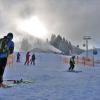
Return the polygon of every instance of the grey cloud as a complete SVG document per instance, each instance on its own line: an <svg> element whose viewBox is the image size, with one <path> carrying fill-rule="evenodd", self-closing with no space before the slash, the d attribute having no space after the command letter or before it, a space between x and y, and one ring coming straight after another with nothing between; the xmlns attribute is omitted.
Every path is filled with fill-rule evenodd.
<svg viewBox="0 0 100 100"><path fill-rule="evenodd" d="M14 26L14 21L19 18L23 19L26 18L30 17L32 15L37 15L46 26L46 29L47 27L49 33L61 34L74 43L77 44L79 43L82 44L82 37L85 35L91 35L93 39L91 41L91 45L94 41L97 45L99 41L100 33L99 35L100 30L99 25L100 27L100 12L99 14L100 8L100 0L0 0L0 12L2 12L0 15L0 30L12 30L16 32L16 26ZM23 35L20 32L19 33L19 34ZM16 33L18 34L18 32Z"/></svg>
<svg viewBox="0 0 100 100"><path fill-rule="evenodd" d="M100 27L100 16L99 12L100 8L100 1L96 0L97 1L91 0L86 1L78 0L74 0L70 1L66 0L61 0L65 2L58 2L57 4L53 4L52 9L50 12L52 14L48 16L52 16L50 17L49 17L53 23L49 23L52 28L55 32L57 31L63 33L63 35L69 38L71 39L69 40L76 41L76 43L80 41L83 41L81 40L84 35L92 35L90 36L95 37L94 35L98 36L97 35L99 34L100 30L99 25ZM99 37L96 38L99 39ZM54 9L55 8L57 9Z"/></svg>

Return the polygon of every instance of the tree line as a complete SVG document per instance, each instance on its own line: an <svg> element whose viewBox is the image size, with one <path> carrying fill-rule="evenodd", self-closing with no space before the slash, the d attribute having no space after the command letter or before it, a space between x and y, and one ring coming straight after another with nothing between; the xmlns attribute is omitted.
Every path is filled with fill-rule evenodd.
<svg viewBox="0 0 100 100"><path fill-rule="evenodd" d="M78 47L76 46L75 48L75 46L71 44L71 42L66 40L65 38L60 35L57 35L57 36L54 34L52 34L50 39L49 43L55 47L56 48L62 51L63 54L69 55L74 53L79 54L83 51Z"/></svg>
<svg viewBox="0 0 100 100"><path fill-rule="evenodd" d="M60 35L58 35L52 34L49 40L50 41L47 40L48 43L49 41L49 45L50 44L61 51L62 51L62 53L66 55L70 55L74 53L75 54L79 54L83 52L84 51L77 46L72 45L72 43L71 42L66 40L65 38ZM22 40L20 49L23 51L27 51L33 48L34 45L35 47L34 42L38 41L37 42L37 46L38 44L39 39L34 38L30 36L26 36L28 37L24 37Z"/></svg>

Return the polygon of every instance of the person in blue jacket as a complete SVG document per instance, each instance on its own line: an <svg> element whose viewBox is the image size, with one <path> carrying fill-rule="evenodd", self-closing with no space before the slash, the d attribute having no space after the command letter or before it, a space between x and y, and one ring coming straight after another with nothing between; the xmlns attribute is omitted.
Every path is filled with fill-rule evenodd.
<svg viewBox="0 0 100 100"><path fill-rule="evenodd" d="M14 49L14 42L12 41L13 37L13 33L9 32L11 33L6 34L8 35L3 37L5 38L1 38L0 41L0 87L6 87L6 86L3 82L3 76L5 68L7 63L7 59L9 55L13 53Z"/></svg>

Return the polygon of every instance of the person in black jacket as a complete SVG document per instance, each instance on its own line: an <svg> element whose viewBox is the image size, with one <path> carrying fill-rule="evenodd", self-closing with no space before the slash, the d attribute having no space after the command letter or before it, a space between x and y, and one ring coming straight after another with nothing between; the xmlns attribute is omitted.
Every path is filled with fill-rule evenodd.
<svg viewBox="0 0 100 100"><path fill-rule="evenodd" d="M31 63L31 64L35 65L35 55L34 53L31 57L31 61L30 59Z"/></svg>
<svg viewBox="0 0 100 100"><path fill-rule="evenodd" d="M75 56L73 56L70 58L69 65L70 63L69 71L73 71L75 66Z"/></svg>
<svg viewBox="0 0 100 100"><path fill-rule="evenodd" d="M18 51L17 55L17 59L16 62L20 62L20 53Z"/></svg>

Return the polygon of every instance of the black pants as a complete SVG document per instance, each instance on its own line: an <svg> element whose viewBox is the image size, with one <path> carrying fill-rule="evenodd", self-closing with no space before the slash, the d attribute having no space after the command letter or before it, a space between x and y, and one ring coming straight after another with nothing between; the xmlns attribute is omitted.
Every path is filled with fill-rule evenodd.
<svg viewBox="0 0 100 100"><path fill-rule="evenodd" d="M75 65L74 64L70 64L69 71L72 71L74 69Z"/></svg>
<svg viewBox="0 0 100 100"><path fill-rule="evenodd" d="M4 82L3 81L3 76L6 65L7 61L7 58L0 58L0 83Z"/></svg>
<svg viewBox="0 0 100 100"><path fill-rule="evenodd" d="M20 62L20 58L17 58L16 62Z"/></svg>
<svg viewBox="0 0 100 100"><path fill-rule="evenodd" d="M31 60L31 64L35 65L35 60Z"/></svg>

